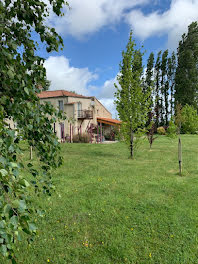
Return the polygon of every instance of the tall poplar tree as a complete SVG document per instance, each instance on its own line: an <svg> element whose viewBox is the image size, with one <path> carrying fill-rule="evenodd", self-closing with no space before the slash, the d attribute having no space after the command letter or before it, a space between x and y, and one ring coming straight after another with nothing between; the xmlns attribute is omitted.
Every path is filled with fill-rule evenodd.
<svg viewBox="0 0 198 264"><path fill-rule="evenodd" d="M174 51L171 56L171 57L168 58L168 76L167 76L169 84L170 94L170 102L169 100L170 106L170 113L171 119L174 115L174 107L175 109L174 105L175 101L174 103L175 84L175 80L176 64L176 56Z"/></svg>
<svg viewBox="0 0 198 264"><path fill-rule="evenodd" d="M155 75L155 104L156 120L156 127L159 127L160 121L160 104L161 106L160 101L160 81L161 69L160 71L161 67L161 57L162 51L159 51L157 57L155 65L154 73Z"/></svg>
<svg viewBox="0 0 198 264"><path fill-rule="evenodd" d="M150 108L152 109L154 105L153 99L154 97L154 54L152 51L151 54L150 54L147 62L146 75L144 85L144 92L149 93L150 95L150 97L148 99L150 103ZM152 119L152 116L150 111L148 114L148 120L147 125L149 125Z"/></svg>
<svg viewBox="0 0 198 264"><path fill-rule="evenodd" d="M136 45L132 37L132 32L131 30L128 43L126 47L126 51L122 51L122 61L120 64L120 73L117 78L119 86L115 84L116 89L115 98L116 109L117 109L119 116L122 121L122 131L125 142L129 145L130 149L130 155L132 159L134 155L134 133L141 127L146 123L148 113L150 104L148 100L150 93L146 92L143 92L142 80L143 72L142 59L142 55L141 51L136 49Z"/></svg>
<svg viewBox="0 0 198 264"><path fill-rule="evenodd" d="M161 125L168 124L168 96L169 84L167 80L167 70L168 54L168 50L165 50L162 55L161 68Z"/></svg>
<svg viewBox="0 0 198 264"><path fill-rule="evenodd" d="M182 39L179 44L177 52L178 59L178 63L176 71L175 84L175 100L183 106L186 104L191 105L198 109L198 22L194 22L189 25L187 34L183 34Z"/></svg>

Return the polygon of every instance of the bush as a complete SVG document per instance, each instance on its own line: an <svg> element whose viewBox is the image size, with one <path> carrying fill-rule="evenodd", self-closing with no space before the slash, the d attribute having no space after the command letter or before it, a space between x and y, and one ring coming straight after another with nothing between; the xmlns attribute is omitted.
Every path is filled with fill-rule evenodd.
<svg viewBox="0 0 198 264"><path fill-rule="evenodd" d="M91 136L87 133L82 133L84 134L80 135L77 134L73 136L73 142L76 143L89 143L91 140Z"/></svg>
<svg viewBox="0 0 198 264"><path fill-rule="evenodd" d="M163 128L165 127L158 127L157 129L157 133L160 135L165 135L166 133L165 129Z"/></svg>
<svg viewBox="0 0 198 264"><path fill-rule="evenodd" d="M177 126L175 124L173 120L170 120L169 125L167 129L167 136L172 138L176 137L177 130Z"/></svg>
<svg viewBox="0 0 198 264"><path fill-rule="evenodd" d="M198 133L198 116L197 111L193 106L187 105L185 106L184 106L181 113L182 123L182 133L193 134L194 134Z"/></svg>
<svg viewBox="0 0 198 264"><path fill-rule="evenodd" d="M73 142L76 143L80 143L79 135L77 134L73 136Z"/></svg>
<svg viewBox="0 0 198 264"><path fill-rule="evenodd" d="M89 133L83 133L85 134L80 135L80 139L81 143L89 143L91 140L91 135L87 134Z"/></svg>

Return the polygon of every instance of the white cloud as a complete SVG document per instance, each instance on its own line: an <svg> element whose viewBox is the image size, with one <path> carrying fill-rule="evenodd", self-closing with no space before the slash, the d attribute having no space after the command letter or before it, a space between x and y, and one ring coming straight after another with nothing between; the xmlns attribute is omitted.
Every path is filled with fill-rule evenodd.
<svg viewBox="0 0 198 264"><path fill-rule="evenodd" d="M112 79L106 81L103 85L99 87L91 85L91 82L98 78L97 74L91 72L86 68L77 68L70 66L69 61L66 57L62 56L51 56L45 61L44 65L46 69L47 77L48 80L51 81L50 90L65 90L74 91L79 94L91 96L96 93L96 96L107 109L112 113L114 118L116 115L116 111L114 103L114 96L115 90L114 83L117 82L116 77Z"/></svg>
<svg viewBox="0 0 198 264"><path fill-rule="evenodd" d="M53 90L57 90L62 89L74 91L80 94L87 95L89 95L89 83L92 81L97 79L98 77L97 75L89 71L88 68L79 68L71 67L67 58L63 56L59 56L55 57L51 56L45 61L44 65L46 69L47 75L47 79L51 81L51 84L50 89Z"/></svg>
<svg viewBox="0 0 198 264"><path fill-rule="evenodd" d="M171 4L170 9L162 13L156 12L151 13L145 16L142 11L138 10L133 10L126 15L126 22L129 23L134 31L135 35L143 39L145 39L151 36L168 34L168 46L174 48L177 46L182 34L187 31L187 28L190 23L198 20L198 0L172 0Z"/></svg>
<svg viewBox="0 0 198 264"><path fill-rule="evenodd" d="M51 12L50 19L49 18L50 23L54 25L59 33L64 34L69 34L74 36L77 38L82 38L88 34L96 32L104 26L109 26L114 24L118 22L122 19L124 19L125 13L128 10L135 7L140 6L144 4L149 2L149 0L82 0L70 0L69 3L71 8L69 11L67 7L64 10L65 16L60 18L55 17ZM48 0L42 0L46 2Z"/></svg>
<svg viewBox="0 0 198 264"><path fill-rule="evenodd" d="M141 7L147 4L151 5L155 7L158 0L82 0L70 0L69 3L71 8L69 11L67 7L64 8L65 17L57 17L51 11L48 22L55 27L58 32L63 35L68 34L80 39L98 31L105 26L111 26L122 21L124 21L131 26L136 36L145 39L152 36L168 34L168 47L176 47L182 34L187 31L187 26L193 21L198 20L198 0L172 0L169 9L163 12L157 10L146 15L142 12ZM50 0L42 0L46 3Z"/></svg>
<svg viewBox="0 0 198 264"><path fill-rule="evenodd" d="M108 99L114 97L115 89L114 83L117 83L117 77L113 78L115 79L112 79L105 81L104 85L101 87L100 92L99 94L100 98L106 98Z"/></svg>

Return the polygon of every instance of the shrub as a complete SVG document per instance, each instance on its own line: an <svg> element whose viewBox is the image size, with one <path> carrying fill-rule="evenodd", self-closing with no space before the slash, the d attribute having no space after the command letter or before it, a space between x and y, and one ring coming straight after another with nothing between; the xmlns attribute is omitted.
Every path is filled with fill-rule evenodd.
<svg viewBox="0 0 198 264"><path fill-rule="evenodd" d="M197 111L193 106L187 105L185 106L184 106L181 113L182 125L182 133L192 134L196 134L198 130L198 116Z"/></svg>
<svg viewBox="0 0 198 264"><path fill-rule="evenodd" d="M73 136L73 142L76 143L80 143L79 135L77 134Z"/></svg>
<svg viewBox="0 0 198 264"><path fill-rule="evenodd" d="M80 137L80 142L83 143L89 143L91 141L91 137L88 133L84 133L78 137Z"/></svg>
<svg viewBox="0 0 198 264"><path fill-rule="evenodd" d="M173 120L170 120L169 125L167 129L167 136L172 138L176 137L177 130L177 126L175 124Z"/></svg>
<svg viewBox="0 0 198 264"><path fill-rule="evenodd" d="M158 127L157 129L157 133L160 135L165 135L166 133L165 129L163 128L165 127Z"/></svg>
<svg viewBox="0 0 198 264"><path fill-rule="evenodd" d="M89 143L91 140L91 136L87 133L82 133L84 134L80 135L77 134L73 136L73 142L76 143Z"/></svg>

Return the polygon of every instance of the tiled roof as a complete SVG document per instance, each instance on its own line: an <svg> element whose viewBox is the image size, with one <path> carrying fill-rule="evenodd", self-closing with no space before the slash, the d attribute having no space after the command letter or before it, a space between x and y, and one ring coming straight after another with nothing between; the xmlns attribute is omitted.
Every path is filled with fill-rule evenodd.
<svg viewBox="0 0 198 264"><path fill-rule="evenodd" d="M99 117L97 117L97 121L99 121L100 123L100 121L105 123L106 121L106 123L121 124L122 122L118 120L114 119Z"/></svg>
<svg viewBox="0 0 198 264"><path fill-rule="evenodd" d="M87 98L89 97L84 96L71 92L63 90L58 90L54 91L43 91L40 93L38 95L39 98L46 98L61 97L67 96L74 97Z"/></svg>

